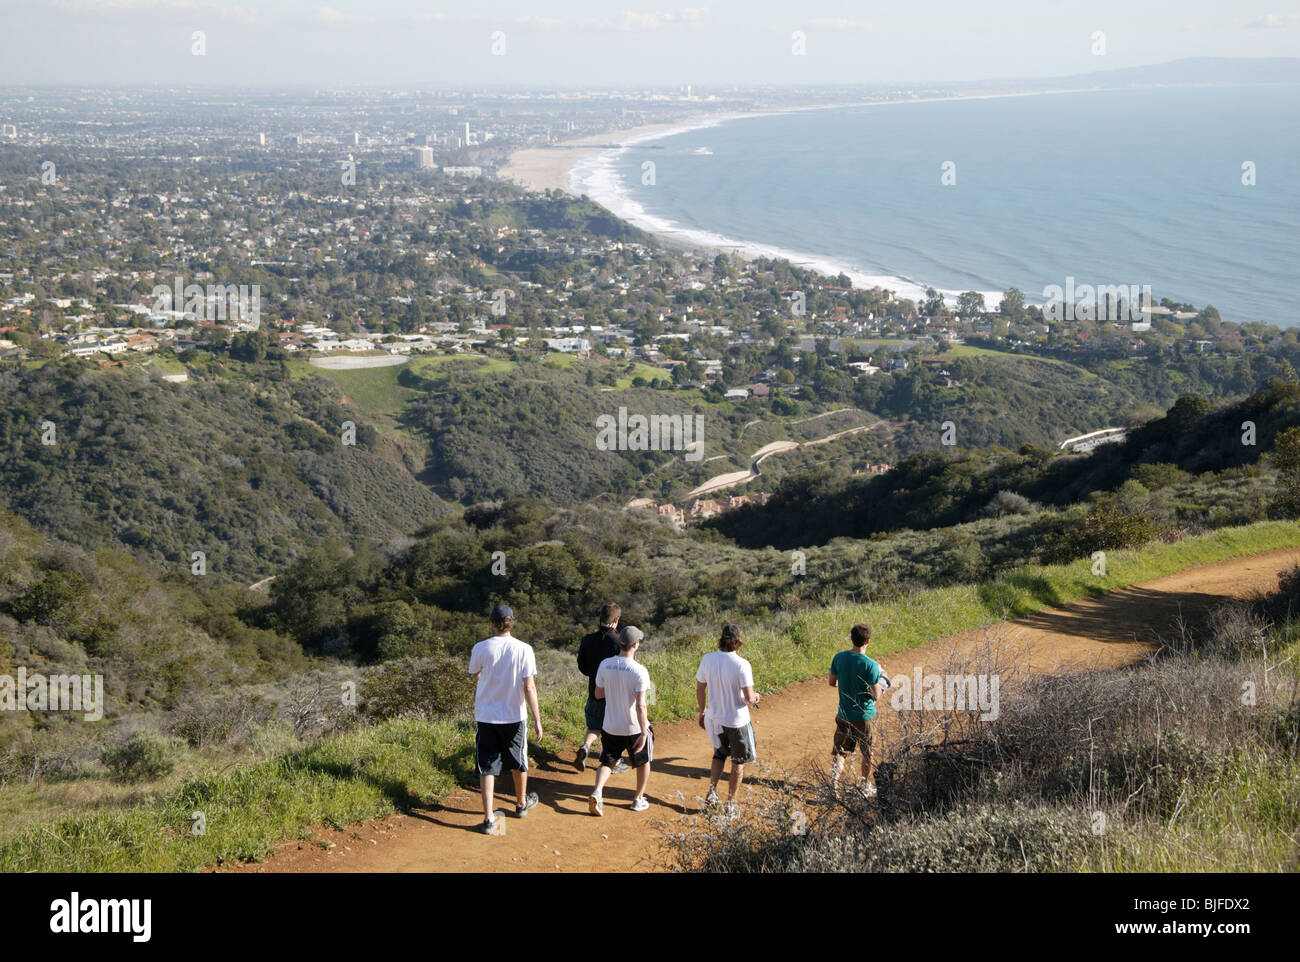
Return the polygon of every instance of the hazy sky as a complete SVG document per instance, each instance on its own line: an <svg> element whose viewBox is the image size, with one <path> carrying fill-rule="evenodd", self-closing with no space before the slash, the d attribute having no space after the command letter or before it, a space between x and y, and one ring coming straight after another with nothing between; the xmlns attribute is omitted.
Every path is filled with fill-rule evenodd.
<svg viewBox="0 0 1300 962"><path fill-rule="evenodd" d="M412 84L434 88L473 85L598 86L907 82L1069 74L1201 56L1253 57L1300 56L1300 0L907 0L869 3L838 0L690 0L682 7L665 0L354 0L263 0L0 0L0 83ZM806 34L806 56L792 54L793 31ZM1095 31L1105 33L1105 56L1093 54ZM193 54L195 30L204 32L205 55ZM495 31L504 35L504 55L493 55Z"/></svg>

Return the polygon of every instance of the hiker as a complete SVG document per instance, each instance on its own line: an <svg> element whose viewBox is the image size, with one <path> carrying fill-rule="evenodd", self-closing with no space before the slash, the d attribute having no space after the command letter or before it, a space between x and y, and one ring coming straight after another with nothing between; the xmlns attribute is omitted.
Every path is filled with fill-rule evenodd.
<svg viewBox="0 0 1300 962"><path fill-rule="evenodd" d="M636 775L636 789L631 808L638 813L649 808L645 793L653 752L653 733L648 723L647 704L651 683L648 671L634 659L644 635L636 626L626 626L619 635L620 653L603 661L596 672L594 694L597 699L604 699L605 705L601 734L602 748L594 791L589 800L589 811L596 816L603 816L603 789L615 764L626 750Z"/></svg>
<svg viewBox="0 0 1300 962"><path fill-rule="evenodd" d="M537 740L543 737L535 683L536 667L533 648L511 635L515 620L512 608L497 604L489 616L494 635L476 644L470 656L469 673L477 678L475 698L476 740L476 759L485 818L481 828L486 834L504 834L504 822L492 811L495 779L507 770L512 773L517 800L515 814L522 819L538 802L538 794L527 792L527 740L525 727L531 710Z"/></svg>
<svg viewBox="0 0 1300 962"><path fill-rule="evenodd" d="M601 732L606 700L596 697L595 676L602 662L620 653L618 622L621 616L621 606L610 601L601 608L598 630L581 638L578 656L579 671L588 678L588 696L585 708L586 733L584 742L576 752L575 764L579 772L584 771L593 744ZM617 774L628 770L621 758L612 773Z"/></svg>
<svg viewBox="0 0 1300 962"><path fill-rule="evenodd" d="M831 772L832 787L836 787L846 758L857 749L861 751L861 781L865 795L874 796L877 788L871 783L872 763L872 720L876 714L876 703L881 693L882 666L864 653L872 637L869 627L861 623L851 627L850 639L853 648L835 654L830 667L829 686L838 688L839 694Z"/></svg>
<svg viewBox="0 0 1300 962"><path fill-rule="evenodd" d="M761 696L755 692L751 664L738 654L743 644L740 626L729 624L723 627L717 651L704 655L697 672L697 701L699 708L699 726L706 731L714 748L706 805L718 803L717 786L728 758L732 764L729 785L728 812L734 812L743 778L745 764L756 760L755 741L749 707L758 705Z"/></svg>

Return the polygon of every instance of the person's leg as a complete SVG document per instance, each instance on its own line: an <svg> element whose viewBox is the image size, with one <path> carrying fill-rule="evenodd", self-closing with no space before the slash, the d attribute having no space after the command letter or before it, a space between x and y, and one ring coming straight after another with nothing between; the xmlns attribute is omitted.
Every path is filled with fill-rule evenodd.
<svg viewBox="0 0 1300 962"><path fill-rule="evenodd" d="M602 797L603 789L611 773L611 768L602 761L598 769L595 786L593 794L598 798Z"/></svg>
<svg viewBox="0 0 1300 962"><path fill-rule="evenodd" d="M493 809L495 778L495 773L500 771L499 748L497 744L495 731L489 726L479 722L476 726L475 753L476 767L480 776L480 785L485 821L491 820Z"/></svg>
<svg viewBox="0 0 1300 962"><path fill-rule="evenodd" d="M584 708L585 721L587 729L582 749L588 753L599 735L603 723L604 703L593 698L588 698Z"/></svg>
<svg viewBox="0 0 1300 962"><path fill-rule="evenodd" d="M873 744L871 720L867 720L862 723L862 736L860 740L861 764L862 779L867 783L871 784L872 766Z"/></svg>
<svg viewBox="0 0 1300 962"><path fill-rule="evenodd" d="M652 730L647 735L645 744L639 753L632 753L629 747L629 762L634 767L636 776L636 789L633 801L634 807L642 804L654 755L654 736Z"/></svg>
<svg viewBox="0 0 1300 962"><path fill-rule="evenodd" d="M736 762L733 758L729 783L729 801L736 801L743 778L744 765Z"/></svg>
<svg viewBox="0 0 1300 962"><path fill-rule="evenodd" d="M725 758L714 757L711 762L710 777L710 784L709 788L710 792L714 792L721 777L726 763Z"/></svg>
<svg viewBox="0 0 1300 962"><path fill-rule="evenodd" d="M512 771L513 778L516 796L519 803L522 804L526 798L527 792L527 773L516 769Z"/></svg>
<svg viewBox="0 0 1300 962"><path fill-rule="evenodd" d="M835 734L833 740L833 746L831 770L831 781L832 789L837 788L844 762L844 757L852 752L853 748L852 743L849 738L849 728L843 720L837 717Z"/></svg>

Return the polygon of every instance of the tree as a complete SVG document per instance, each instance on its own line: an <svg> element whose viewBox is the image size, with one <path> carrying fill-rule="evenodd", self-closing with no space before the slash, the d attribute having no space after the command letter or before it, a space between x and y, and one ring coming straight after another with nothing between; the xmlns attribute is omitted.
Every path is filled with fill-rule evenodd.
<svg viewBox="0 0 1300 962"><path fill-rule="evenodd" d="M1281 490L1274 504L1287 517L1300 517L1300 427L1292 427L1278 434L1274 442L1273 461L1279 472L1281 483Z"/></svg>
<svg viewBox="0 0 1300 962"><path fill-rule="evenodd" d="M1026 309L1024 294L1018 289L1012 288L1003 292L1000 308L1000 313L1014 322L1019 322L1024 318Z"/></svg>
<svg viewBox="0 0 1300 962"><path fill-rule="evenodd" d="M985 313L985 300L983 294L975 291L969 291L961 294L958 299L957 312L964 316L971 316Z"/></svg>

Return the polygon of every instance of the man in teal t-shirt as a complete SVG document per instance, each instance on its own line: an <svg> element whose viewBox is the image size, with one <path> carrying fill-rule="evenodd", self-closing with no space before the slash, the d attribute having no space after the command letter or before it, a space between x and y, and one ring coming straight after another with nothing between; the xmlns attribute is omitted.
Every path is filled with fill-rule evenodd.
<svg viewBox="0 0 1300 962"><path fill-rule="evenodd" d="M860 747L863 790L870 796L875 794L875 786L871 783L872 761L872 739L871 720L876 714L876 702L880 695L881 668L877 662L864 653L870 641L870 628L860 624L852 627L850 635L852 649L840 652L832 660L828 684L839 689L839 702L833 746L832 784L837 786L845 758Z"/></svg>

